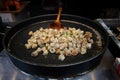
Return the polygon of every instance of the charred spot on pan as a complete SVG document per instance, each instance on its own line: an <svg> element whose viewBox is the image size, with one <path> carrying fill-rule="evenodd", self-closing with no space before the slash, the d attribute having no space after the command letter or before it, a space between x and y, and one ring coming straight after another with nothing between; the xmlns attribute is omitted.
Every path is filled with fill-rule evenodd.
<svg viewBox="0 0 120 80"><path fill-rule="evenodd" d="M111 29L118 40L120 41L120 27L119 26L117 27L111 27Z"/></svg>
<svg viewBox="0 0 120 80"><path fill-rule="evenodd" d="M96 41L97 46L102 47L102 43L103 44L101 40L102 39L97 38Z"/></svg>

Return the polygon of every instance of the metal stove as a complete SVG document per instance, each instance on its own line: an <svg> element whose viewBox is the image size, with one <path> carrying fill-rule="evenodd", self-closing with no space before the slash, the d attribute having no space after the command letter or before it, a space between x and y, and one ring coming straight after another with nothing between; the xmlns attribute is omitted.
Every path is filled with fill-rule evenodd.
<svg viewBox="0 0 120 80"><path fill-rule="evenodd" d="M4 50L3 49L0 53L0 80L120 80L119 76L118 76L116 71L113 65L115 60L114 56L113 56L109 50L110 49L107 49L100 63L94 70L87 72L83 73L82 75L80 74L75 75L70 77L64 78L57 78L59 79L44 77L45 78L38 76L40 77L36 76L30 75L20 70L13 65L9 58L6 54L7 52ZM106 26L102 26L105 28L106 28ZM100 21L98 20L97 20L98 22Z"/></svg>
<svg viewBox="0 0 120 80"><path fill-rule="evenodd" d="M43 77L45 78L30 75L21 71L15 67L9 59L10 58L6 55L6 51L4 49L0 54L0 80L119 80L119 78L113 66L114 60L115 60L113 56L111 54L108 49L107 50L104 55L102 59L100 64L93 70L82 75L80 74L66 78L55 79L53 78Z"/></svg>

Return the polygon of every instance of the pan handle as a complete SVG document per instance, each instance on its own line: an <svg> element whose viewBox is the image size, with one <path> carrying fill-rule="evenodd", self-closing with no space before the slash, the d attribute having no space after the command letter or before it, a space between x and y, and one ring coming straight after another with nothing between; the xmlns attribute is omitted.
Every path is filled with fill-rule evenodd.
<svg viewBox="0 0 120 80"><path fill-rule="evenodd" d="M2 28L1 26L1 30L6 30L2 32L0 32L0 35L3 35L3 37L6 33L8 31L12 28L11 25L5 24Z"/></svg>
<svg viewBox="0 0 120 80"><path fill-rule="evenodd" d="M0 31L0 35L4 35L3 36L6 34L1 32Z"/></svg>
<svg viewBox="0 0 120 80"><path fill-rule="evenodd" d="M4 36L7 31L13 27L10 26L13 26L8 23L3 23L1 16L0 18L0 35L3 35Z"/></svg>
<svg viewBox="0 0 120 80"><path fill-rule="evenodd" d="M110 36L114 36L114 35L107 25L104 23L102 19L96 19L101 26L107 31L109 37Z"/></svg>

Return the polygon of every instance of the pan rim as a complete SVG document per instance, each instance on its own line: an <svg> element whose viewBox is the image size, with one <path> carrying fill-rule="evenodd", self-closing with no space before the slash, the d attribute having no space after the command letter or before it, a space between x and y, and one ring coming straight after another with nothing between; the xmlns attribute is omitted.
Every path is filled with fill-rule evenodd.
<svg viewBox="0 0 120 80"><path fill-rule="evenodd" d="M104 48L100 50L99 52L102 52L89 59L84 60L79 62L75 62L75 63L69 63L69 64L61 64L59 65L57 64L56 66L55 64L48 64L47 66L46 64L37 64L37 63L32 63L26 60L25 61L14 56L14 55L12 55L10 51L9 48L7 48L8 46L5 45L4 43L5 43L4 40L6 38L6 35L4 36L4 38L3 38L3 44L6 51L6 50L9 56L11 56L17 60L21 61L22 62L27 64L34 65L34 66L44 66L44 67L67 67L68 66L78 65L78 64L81 64L93 60L95 58L101 55L101 54L103 54L103 51L105 51L107 47L106 47L107 45L104 46ZM47 15L36 16L31 18L32 18L21 21L21 22L17 23L15 26L25 21L27 21L27 20L33 19L38 17L43 17L43 16L51 16L51 15L57 15L57 14L47 14ZM94 22L88 19L88 18L80 17L80 16L76 16L77 15L61 14L65 16L66 15L66 16L72 16L72 17L74 16L79 18L83 18L86 19L93 23ZM107 40L107 44L108 44L108 40ZM6 34L7 34L7 33Z"/></svg>

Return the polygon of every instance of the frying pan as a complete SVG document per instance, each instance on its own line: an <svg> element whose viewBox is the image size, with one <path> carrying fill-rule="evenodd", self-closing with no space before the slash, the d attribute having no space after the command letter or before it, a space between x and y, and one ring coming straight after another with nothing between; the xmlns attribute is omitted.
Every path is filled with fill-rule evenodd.
<svg viewBox="0 0 120 80"><path fill-rule="evenodd" d="M30 37L28 34L29 31L35 31L41 27L46 28L47 28L49 24L53 22L56 18L57 14L46 14L48 15L43 15L35 17L28 19L16 24L16 25L7 32L3 40L3 43L4 47L8 53L8 55L10 58L10 59L17 68L29 74L37 76L50 77L65 77L78 74L81 74L87 71L89 71L93 69L98 66L105 51L107 47L108 41L108 36L105 30L99 25L91 20L90 20L86 18L73 15L66 14L62 14L61 17L61 23L66 27L71 27L80 28L81 30L88 31L92 32L93 36L94 44L93 44L91 49L88 50L86 54L82 55L80 54L76 56L72 56L66 57L64 61L62 61L58 60L58 55L53 54L49 54L46 56L40 55L36 57L32 57L30 53L34 51L34 49L27 49L25 48L25 44ZM97 41L100 40L101 40L101 45L103 46L98 46Z"/></svg>

